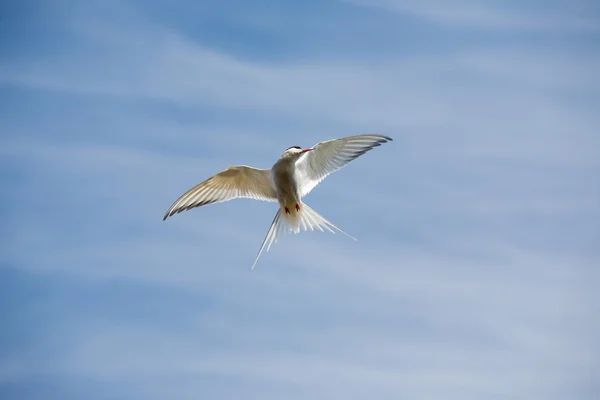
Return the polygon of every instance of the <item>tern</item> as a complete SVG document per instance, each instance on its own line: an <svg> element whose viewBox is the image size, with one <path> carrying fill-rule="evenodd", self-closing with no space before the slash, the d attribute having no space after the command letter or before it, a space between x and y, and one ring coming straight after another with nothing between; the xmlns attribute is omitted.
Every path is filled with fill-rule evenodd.
<svg viewBox="0 0 600 400"><path fill-rule="evenodd" d="M228 201L238 198L248 198L279 203L279 208L263 241L251 269L253 270L266 245L268 251L273 243L277 243L278 237L287 232L299 233L301 227L305 231L317 228L324 232L323 228L335 234L334 229L356 240L351 236L315 211L302 201L302 198L312 191L318 184L330 174L343 168L350 162L374 148L393 139L377 134L363 134L320 142L308 149L297 146L288 147L271 169L259 169L243 165L230 167L193 187L178 198L165 213L163 221L169 217L186 210L211 204Z"/></svg>

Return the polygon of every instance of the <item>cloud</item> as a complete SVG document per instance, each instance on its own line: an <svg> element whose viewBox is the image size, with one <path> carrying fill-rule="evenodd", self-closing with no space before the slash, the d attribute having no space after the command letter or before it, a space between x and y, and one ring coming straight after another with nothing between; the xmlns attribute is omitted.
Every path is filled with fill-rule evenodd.
<svg viewBox="0 0 600 400"><path fill-rule="evenodd" d="M359 0L345 0L356 4L373 7L379 7L396 12L428 21L433 23L462 29L470 28L501 30L550 31L582 31L597 32L600 25L597 16L590 15L590 6L581 2L570 3L568 8L558 2L547 2L542 9L526 3L520 5L492 1L470 0L441 1L437 0L430 1L380 0L367 2Z"/></svg>
<svg viewBox="0 0 600 400"><path fill-rule="evenodd" d="M367 263L356 257L343 257L342 249L328 250L329 245L312 246L313 252L320 255L317 263L297 262L277 271L262 265L262 277L248 276L238 271L223 276L223 269L189 268L185 272L173 267L155 280L157 284L173 284L173 277L180 277L174 290L181 291L183 286L192 292L222 299L223 303L176 318L187 321L182 329L172 317L159 328L152 327L141 330L130 322L108 328L104 321L82 316L74 319L68 331L79 339L71 344L61 363L48 365L49 371L33 366L21 377L51 374L97 380L110 384L123 380L148 380L145 390L163 392L173 396L189 397L200 390L222 393L211 381L222 379L242 388L252 381L256 397L269 392L276 386L318 397L333 393L348 397L357 390L392 398L400 391L426 392L431 398L447 392L473 397L501 392L513 396L541 395L567 390L585 377L565 372L593 365L594 359L586 345L592 337L572 340L585 332L587 311L571 312L584 303L573 295L582 289L576 284L565 286L565 276L576 276L569 264L540 259L541 265L531 263L532 257L517 256L514 263L447 262L447 257L429 257L423 254L398 259L395 251L365 270ZM166 262L159 259L136 271L136 279L149 277ZM539 271L538 266L550 271L546 277L519 275L518 270ZM192 246L178 253L179 258L188 260L195 252ZM186 377L196 377L197 383L188 387L178 385ZM124 261L123 250L109 249L116 259ZM489 279L493 269L500 278L496 283ZM210 288L238 295L217 295ZM315 306L320 308L318 315L311 314ZM113 271L122 277L128 271ZM354 383L341 385L346 379Z"/></svg>
<svg viewBox="0 0 600 400"><path fill-rule="evenodd" d="M495 393L541 395L579 385L581 375L564 374L564 370L589 369L595 362L587 347L592 340L589 303L585 295L594 289L585 285L580 278L593 269L595 257L586 262L579 256L562 258L519 248L495 238L475 238L468 232L454 226L453 235L465 235L466 242L441 238L454 249L435 248L430 237L412 246L383 236L380 245L368 240L352 247L330 235L325 242L316 234L299 235L284 241L263 259L258 271L250 273L226 253L218 241L243 253L254 251L257 243L247 240L263 230L248 214L233 226L218 230L219 223L233 217L224 207L197 211L169 225L161 224L158 212L153 224L152 209L159 210L152 180L143 179L150 175L159 182L176 172L209 168L196 160L114 149L80 148L59 152L28 147L38 160L49 159L42 170L56 169L50 175L69 181L96 175L93 186L82 187L69 204L86 203L106 192L128 226L146 226L140 238L128 237L115 221L102 224L106 227L114 226L115 241L102 234L64 251L73 237L34 236L40 227L23 222L18 230L30 230L13 238L11 249L48 248L43 254L12 252L14 262L29 270L110 282L114 279L170 287L167 293L185 291L193 304L201 295L212 299L211 306L177 316L185 321L185 328L169 327L174 318L146 329L128 321L109 327L103 318L80 315L56 334L74 336L62 360L44 364L34 358L21 370L7 368L20 360L9 360L5 368L9 381L57 374L70 379L92 379L110 384L123 380L150 380L145 389L185 398L207 387L215 394L234 393L206 382L212 375L241 386L253 381L255 395L272 395L273 386L298 390L307 396L332 395L349 396L356 391L375 393L380 397L394 397L398 391L424 391L433 398L448 391L474 397ZM305 255L289 259L298 248L311 249ZM147 204L131 204L131 198L146 199ZM78 226L65 215L63 224ZM202 377L193 385L185 377ZM198 245L209 240L213 247ZM198 229L199 224L217 229ZM353 385L340 384L349 379Z"/></svg>
<svg viewBox="0 0 600 400"><path fill-rule="evenodd" d="M596 158L591 147L579 145L585 141L595 141L594 128L598 123L597 118L589 113L581 113L576 104L564 103L563 92L576 92L593 96L599 85L594 73L600 63L596 56L588 56L586 61L568 58L570 54L530 53L525 51L481 50L465 51L445 56L431 56L392 60L378 66L358 61L352 65L335 61L317 64L269 64L244 60L202 46L172 32L147 27L111 29L91 26L83 30L101 48L111 49L101 67L87 57L74 53L75 62L65 66L63 59L22 67L19 62L3 67L4 80L12 85L54 90L77 95L100 96L131 101L152 100L183 107L250 113L296 121L313 122L309 127L325 123L355 131L407 132L407 140L420 141L412 132L426 127L419 137L435 132L434 145L428 147L436 156L449 157L459 147L461 156L467 151L473 154L500 157L509 155L527 157L538 148L538 157L593 163ZM322 140L322 135L287 127L290 136L301 134L309 140ZM503 124L490 126L488 120L503 118ZM169 132L180 132L187 129L180 124ZM546 143L542 151L539 145L541 136ZM152 32L152 41L146 40L148 30ZM439 135L438 130L444 130L447 135ZM572 140L574 134L583 140Z"/></svg>

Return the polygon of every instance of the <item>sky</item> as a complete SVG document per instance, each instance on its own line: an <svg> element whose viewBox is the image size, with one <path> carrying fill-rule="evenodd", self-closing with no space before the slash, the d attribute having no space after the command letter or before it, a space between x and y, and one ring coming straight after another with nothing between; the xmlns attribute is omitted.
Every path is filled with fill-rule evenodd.
<svg viewBox="0 0 600 400"><path fill-rule="evenodd" d="M596 1L358 0L254 1L28 0L0 5L0 316L0 399L441 399L596 399L600 397L600 246L600 7ZM242 199L192 210L162 221L163 212L187 189L233 164L269 168L286 148L361 133L380 133L394 138L325 179L304 201L358 240L317 231L285 236L249 270L277 209L276 204Z"/></svg>

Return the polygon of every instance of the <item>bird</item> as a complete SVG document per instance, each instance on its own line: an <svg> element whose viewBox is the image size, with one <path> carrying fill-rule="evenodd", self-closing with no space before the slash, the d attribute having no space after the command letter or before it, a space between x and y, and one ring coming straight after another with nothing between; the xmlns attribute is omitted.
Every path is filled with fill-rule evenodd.
<svg viewBox="0 0 600 400"><path fill-rule="evenodd" d="M327 230L333 233L338 231L355 240L357 240L309 207L302 199L329 175L343 168L349 163L374 148L394 139L380 134L361 134L320 142L309 148L294 146L287 148L270 169L259 169L244 165L231 166L191 188L178 198L168 209L164 215L163 220L181 212L210 204L224 202L239 198L246 198L279 203L279 207L258 252L251 269L255 267L265 247L267 252L280 236L288 232L299 233L301 228L305 231L317 228L322 231Z"/></svg>

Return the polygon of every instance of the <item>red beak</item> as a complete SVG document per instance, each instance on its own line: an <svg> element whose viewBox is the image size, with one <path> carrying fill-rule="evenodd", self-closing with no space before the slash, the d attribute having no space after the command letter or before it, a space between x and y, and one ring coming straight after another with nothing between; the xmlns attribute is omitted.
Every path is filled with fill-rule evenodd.
<svg viewBox="0 0 600 400"><path fill-rule="evenodd" d="M303 153L306 152L311 151L314 149L312 148L306 148L308 149L303 149L302 151Z"/></svg>

